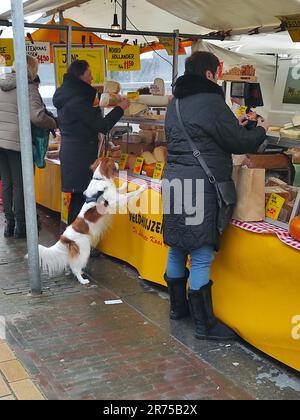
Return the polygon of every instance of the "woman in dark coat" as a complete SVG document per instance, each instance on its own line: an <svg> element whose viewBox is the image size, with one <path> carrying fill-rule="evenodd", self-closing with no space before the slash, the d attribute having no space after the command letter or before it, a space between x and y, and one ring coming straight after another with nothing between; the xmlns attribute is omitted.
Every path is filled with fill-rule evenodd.
<svg viewBox="0 0 300 420"><path fill-rule="evenodd" d="M76 218L80 211L85 200L83 193L87 188L90 182L92 175L90 167L98 156L98 133L107 134L111 129L121 118L129 105L128 101L124 99L104 118L99 107L93 107L97 92L95 88L91 86L93 78L88 63L83 60L78 60L73 62L69 68L62 85L55 93L53 100L53 104L58 109L58 120L62 138L62 142L60 155L62 176L62 192L72 192L68 223L71 224Z"/></svg>
<svg viewBox="0 0 300 420"><path fill-rule="evenodd" d="M213 313L210 276L210 270L215 251L219 249L219 234L217 226L218 207L216 191L200 165L182 131L176 113L175 100L179 98L181 116L187 131L218 182L230 181L232 174L232 154L255 153L266 138L267 123L261 119L258 123L258 127L250 130L240 123L226 104L223 90L217 83L220 61L213 54L205 52L197 52L187 59L185 75L178 79L174 93L175 98L169 106L166 118L166 129L168 153L168 159L163 183L164 219L163 227L165 243L171 247L169 255L167 270L165 277L170 292L170 319L179 319L191 313L196 325L196 338L201 339L231 339L235 337L233 332L215 318ZM195 222L191 218L191 213L188 209L200 207L204 202L203 217L197 222L195 213ZM176 182L183 186L183 195L180 191L172 195L172 189L167 187L170 182ZM204 190L200 188L196 189L196 180L204 181ZM191 258L191 271L186 270L188 254ZM187 301L186 290L188 276L190 285ZM188 181L193 189L188 192ZM183 198L183 203L178 203L178 198ZM184 199L190 202L187 207Z"/></svg>

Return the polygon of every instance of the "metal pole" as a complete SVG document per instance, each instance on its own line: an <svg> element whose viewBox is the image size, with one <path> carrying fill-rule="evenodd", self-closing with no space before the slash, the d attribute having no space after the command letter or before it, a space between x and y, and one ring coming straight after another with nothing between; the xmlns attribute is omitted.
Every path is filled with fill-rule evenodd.
<svg viewBox="0 0 300 420"><path fill-rule="evenodd" d="M67 68L71 65L72 61L72 25L70 24L68 25L67 40Z"/></svg>
<svg viewBox="0 0 300 420"><path fill-rule="evenodd" d="M122 0L122 30L126 30L127 28L127 0Z"/></svg>
<svg viewBox="0 0 300 420"><path fill-rule="evenodd" d="M24 22L23 5L22 0L11 0L13 34L14 40L15 62L17 85L17 95L20 139L23 177L25 208L28 255L28 260L30 279L31 294L41 294L42 289L39 264L37 219L36 204L34 182L32 141L30 119L30 115L26 53L24 38Z"/></svg>
<svg viewBox="0 0 300 420"><path fill-rule="evenodd" d="M173 64L173 68L172 83L172 87L173 91L174 91L176 80L177 82L178 74L178 67L179 59L178 61L179 53L179 30L175 30L174 33L174 45Z"/></svg>
<svg viewBox="0 0 300 420"><path fill-rule="evenodd" d="M64 18L63 15L63 11L59 11L59 24L62 25L63 25ZM64 43L64 33L65 31L61 29L60 32L60 43L64 44L62 43Z"/></svg>

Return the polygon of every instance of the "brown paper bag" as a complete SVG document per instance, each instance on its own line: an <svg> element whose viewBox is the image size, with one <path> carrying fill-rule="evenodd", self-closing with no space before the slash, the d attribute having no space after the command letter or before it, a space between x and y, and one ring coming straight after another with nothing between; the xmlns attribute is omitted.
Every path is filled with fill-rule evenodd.
<svg viewBox="0 0 300 420"><path fill-rule="evenodd" d="M247 169L240 167L234 167L233 172L233 179L235 183L237 192L237 205L234 212L233 218L245 222L252 222L263 221L265 218L265 169Z"/></svg>

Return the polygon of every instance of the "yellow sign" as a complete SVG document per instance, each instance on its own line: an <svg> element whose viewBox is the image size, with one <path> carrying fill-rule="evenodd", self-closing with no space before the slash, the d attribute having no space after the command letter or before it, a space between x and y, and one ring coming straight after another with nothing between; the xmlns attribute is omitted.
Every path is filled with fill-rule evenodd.
<svg viewBox="0 0 300 420"><path fill-rule="evenodd" d="M127 164L128 158L128 154L122 154L119 162L119 170L121 171L125 170Z"/></svg>
<svg viewBox="0 0 300 420"><path fill-rule="evenodd" d="M285 199L283 198L279 195L274 193L275 194L272 194L268 202L266 209L266 217L267 217L274 220L278 220L279 216L285 202Z"/></svg>
<svg viewBox="0 0 300 420"><path fill-rule="evenodd" d="M124 47L115 45L107 46L107 50L108 70L111 71L137 71L141 70L140 51L140 47L138 46L125 45Z"/></svg>
<svg viewBox="0 0 300 420"><path fill-rule="evenodd" d="M165 165L163 162L158 162L156 165L154 173L153 178L157 180L161 180Z"/></svg>
<svg viewBox="0 0 300 420"><path fill-rule="evenodd" d="M294 43L295 42L300 42L300 14L293 14L295 15L282 16L278 16L278 18L283 22L281 23L285 24Z"/></svg>
<svg viewBox="0 0 300 420"><path fill-rule="evenodd" d="M13 65L14 59L14 52L13 39L1 39L0 37L0 66L5 66L10 67Z"/></svg>
<svg viewBox="0 0 300 420"><path fill-rule="evenodd" d="M127 94L127 98L132 101L136 101L139 100L140 96L139 92L128 92Z"/></svg>
<svg viewBox="0 0 300 420"><path fill-rule="evenodd" d="M61 202L61 220L64 224L68 225L69 210L70 206L71 197L71 193L62 193Z"/></svg>
<svg viewBox="0 0 300 420"><path fill-rule="evenodd" d="M72 58L72 62L76 60L85 60L88 62L92 72L93 78L92 86L96 86L103 85L105 80L106 72L106 67L105 46L101 47L87 48L73 47L71 54ZM54 46L55 56L55 65L56 83L58 87L62 85L64 76L67 71L67 58L66 47Z"/></svg>
<svg viewBox="0 0 300 420"><path fill-rule="evenodd" d="M163 37L159 37L159 39L160 43L164 46L169 56L173 56L174 54L174 40L173 38ZM186 55L186 52L184 47L179 46L178 53L180 55Z"/></svg>
<svg viewBox="0 0 300 420"><path fill-rule="evenodd" d="M144 163L144 158L140 157L139 156L136 160L134 168L134 174L139 175L141 174L143 165Z"/></svg>
<svg viewBox="0 0 300 420"><path fill-rule="evenodd" d="M245 113L246 115L247 107L248 106L240 106L238 110L237 108L236 114L238 118L242 117Z"/></svg>

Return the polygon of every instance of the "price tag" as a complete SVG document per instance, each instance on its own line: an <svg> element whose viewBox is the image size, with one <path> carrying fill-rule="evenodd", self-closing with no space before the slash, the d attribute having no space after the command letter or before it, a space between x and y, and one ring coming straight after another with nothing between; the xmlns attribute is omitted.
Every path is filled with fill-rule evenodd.
<svg viewBox="0 0 300 420"><path fill-rule="evenodd" d="M140 175L142 171L142 169L144 162L144 158L140 157L139 156L136 160L133 172L136 175Z"/></svg>
<svg viewBox="0 0 300 420"><path fill-rule="evenodd" d="M128 158L128 154L122 154L120 158L119 165L119 170L121 171L125 170L127 164Z"/></svg>
<svg viewBox="0 0 300 420"><path fill-rule="evenodd" d="M237 118L239 118L243 116L246 112L247 110L247 106L240 106L238 110L236 112Z"/></svg>
<svg viewBox="0 0 300 420"><path fill-rule="evenodd" d="M285 199L280 196L280 195L273 193L270 198L267 205L266 210L266 217L267 217L273 220L278 220L279 216L285 202Z"/></svg>
<svg viewBox="0 0 300 420"><path fill-rule="evenodd" d="M161 180L163 173L165 165L163 162L158 162L156 165L153 177L153 179L160 180Z"/></svg>
<svg viewBox="0 0 300 420"><path fill-rule="evenodd" d="M132 100L130 101L135 101L139 100L140 96L139 92L128 92L127 95L127 99Z"/></svg>

